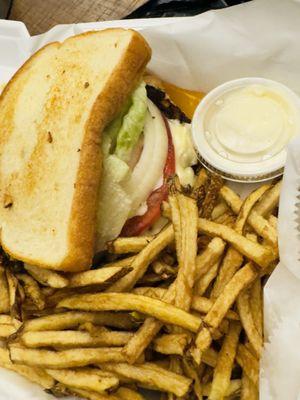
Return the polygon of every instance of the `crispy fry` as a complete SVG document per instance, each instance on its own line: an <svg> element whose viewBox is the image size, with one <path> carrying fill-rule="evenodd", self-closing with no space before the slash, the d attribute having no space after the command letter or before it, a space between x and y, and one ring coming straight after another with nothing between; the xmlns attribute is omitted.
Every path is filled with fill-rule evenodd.
<svg viewBox="0 0 300 400"><path fill-rule="evenodd" d="M116 391L116 395L121 398L119 399L126 400L144 400L144 397L139 393L138 393L135 391L126 387L121 387Z"/></svg>
<svg viewBox="0 0 300 400"><path fill-rule="evenodd" d="M246 198L242 205L238 214L236 222L235 227L236 232L242 234L245 225L251 211L253 207L259 200L262 196L270 187L270 185L265 184L254 191Z"/></svg>
<svg viewBox="0 0 300 400"><path fill-rule="evenodd" d="M184 358L183 359L183 368L186 376L193 380L193 390L195 395L198 400L202 400L203 398L202 392L201 377L201 371L197 371L195 366L190 362Z"/></svg>
<svg viewBox="0 0 300 400"><path fill-rule="evenodd" d="M53 288L57 288L57 289L66 287L68 284L68 280L57 272L41 268L41 267L34 266L26 264L24 264L24 267L27 272L37 281L41 284L45 286L48 286Z"/></svg>
<svg viewBox="0 0 300 400"><path fill-rule="evenodd" d="M216 237L211 240L207 247L196 259L196 280L199 280L203 275L207 273L210 268L217 262L222 255L224 251L225 247L225 242L221 239Z"/></svg>
<svg viewBox="0 0 300 400"><path fill-rule="evenodd" d="M258 332L255 325L253 316L252 315L250 307L250 295L249 290L244 290L240 292L237 298L237 307L243 327L247 335L249 341L253 348L255 352L257 357L260 357L262 350L263 343L262 337Z"/></svg>
<svg viewBox="0 0 300 400"><path fill-rule="evenodd" d="M217 299L203 321L205 325L198 334L196 341L196 346L200 353L198 352L194 353L194 357L198 362L201 358L201 354L210 346L212 339L211 333L207 327L208 326L213 330L217 328L239 294L246 287L254 280L257 275L257 273L251 262L250 262L237 272L225 287L223 291Z"/></svg>
<svg viewBox="0 0 300 400"><path fill-rule="evenodd" d="M64 329L73 328L81 324L86 322L90 322L99 325L105 325L122 329L132 329L134 325L132 321L128 315L105 312L82 312L71 311L62 313L50 315L26 321L23 327L23 332L30 331L39 331L60 330Z"/></svg>
<svg viewBox="0 0 300 400"><path fill-rule="evenodd" d="M260 201L255 207L254 210L256 213L265 217L272 213L274 209L278 206L279 198L282 182L282 180L280 180L267 192L265 194Z"/></svg>
<svg viewBox="0 0 300 400"><path fill-rule="evenodd" d="M223 179L218 175L210 173L209 178L209 184L206 192L205 197L201 205L201 209L200 213L201 217L208 219L212 218L211 217L212 212L217 202L219 195L220 190L223 185Z"/></svg>
<svg viewBox="0 0 300 400"><path fill-rule="evenodd" d="M129 293L100 293L98 294L90 294L74 296L63 300L59 303L58 307L63 307L71 309L99 311L107 311L111 310L118 311L128 311L130 310L140 312L154 317L165 323L170 324L177 325L196 333L201 324L201 319L198 318L178 308L159 300L150 298L145 296L141 296Z"/></svg>
<svg viewBox="0 0 300 400"><path fill-rule="evenodd" d="M231 398L237 398L235 397L239 394L241 387L241 380L239 379L233 379L235 380L231 380L230 383L229 387L226 393L226 397L224 398L228 399L232 397L230 396L234 396ZM210 382L203 385L203 395L208 397L211 390L211 382Z"/></svg>
<svg viewBox="0 0 300 400"><path fill-rule="evenodd" d="M254 206L249 216L247 221L257 233L259 235L263 237L270 243L275 246L277 242L277 232L267 220L262 216L260 212L257 211L257 206ZM243 203L239 196L235 194L232 190L225 186L223 186L220 192L223 198L235 214L239 214L241 208ZM268 191L264 194L267 195Z"/></svg>
<svg viewBox="0 0 300 400"><path fill-rule="evenodd" d="M258 385L259 369L259 362L246 347L245 345L240 344L238 347L237 353L236 355L236 359L238 363L242 368L254 385L256 386Z"/></svg>
<svg viewBox="0 0 300 400"><path fill-rule="evenodd" d="M198 189L203 186L207 183L208 177L206 170L203 168L202 167L196 176L193 188L193 192L194 194L197 190Z"/></svg>
<svg viewBox="0 0 300 400"><path fill-rule="evenodd" d="M215 368L217 364L218 357L218 353L214 349L210 347L205 351L204 352L202 356L202 361L206 364L213 368Z"/></svg>
<svg viewBox="0 0 300 400"><path fill-rule="evenodd" d="M211 217L212 220L215 220L221 216L229 210L229 209L226 203L222 200L215 206L212 212Z"/></svg>
<svg viewBox="0 0 300 400"><path fill-rule="evenodd" d="M267 267L271 261L272 261L276 258L276 254L269 248L253 242L241 235L232 229L226 226L214 223L214 222L199 218L198 223L199 230L211 236L216 236L220 237L224 240L231 244L234 248L251 260L263 268Z"/></svg>
<svg viewBox="0 0 300 400"><path fill-rule="evenodd" d="M22 282L26 297L28 297L36 307L39 311L46 307L45 306L45 299L43 294L37 282L30 276L26 274L18 274L17 276L18 280Z"/></svg>
<svg viewBox="0 0 300 400"><path fill-rule="evenodd" d="M7 269L6 270L6 276L8 287L9 296L10 310L11 315L14 316L18 313L17 308L17 298L18 282L17 278Z"/></svg>
<svg viewBox="0 0 300 400"><path fill-rule="evenodd" d="M4 268L0 266L0 312L3 313L8 313L10 309L10 300L8 286L7 280Z"/></svg>
<svg viewBox="0 0 300 400"><path fill-rule="evenodd" d="M195 293L196 293L201 296L202 295L204 294L212 281L214 280L218 273L219 267L219 262L216 262L197 282L196 286L195 287Z"/></svg>
<svg viewBox="0 0 300 400"><path fill-rule="evenodd" d="M154 238L154 236L137 236L135 237L119 237L116 239L112 241L107 243L107 248L110 253L119 254L133 253L137 253L147 246Z"/></svg>
<svg viewBox="0 0 300 400"><path fill-rule="evenodd" d="M161 275L165 273L169 275L175 275L177 272L177 268L173 266L168 265L166 262L159 260L152 263L152 268L153 270L156 274Z"/></svg>
<svg viewBox="0 0 300 400"><path fill-rule="evenodd" d="M218 356L217 364L215 369L211 386L211 390L209 396L209 400L217 400L221 399L225 397L230 385L230 381L231 375L236 353L239 337L241 331L241 327L240 323L236 322L231 322L228 333L225 338Z"/></svg>
<svg viewBox="0 0 300 400"><path fill-rule="evenodd" d="M115 347L89 348L80 348L60 351L56 351L35 349L30 349L19 346L12 343L9 347L10 357L13 363L46 368L62 369L76 367L86 366L92 364L110 362L123 362L124 358L122 354L122 349Z"/></svg>
<svg viewBox="0 0 300 400"><path fill-rule="evenodd" d="M0 324L3 324L14 325L17 330L21 325L22 324L18 319L14 318L9 315L3 315L5 314L1 315L0 316Z"/></svg>
<svg viewBox="0 0 300 400"><path fill-rule="evenodd" d="M114 388L119 384L119 380L116 376L106 377L102 377L97 374L97 369L87 368L82 370L78 369L77 370L67 369L46 369L46 372L51 376L57 381L67 386L95 392L102 393L106 390Z"/></svg>
<svg viewBox="0 0 300 400"><path fill-rule="evenodd" d="M40 385L46 389L50 389L54 386L55 382L53 378L44 371L42 369L29 367L29 366L13 364L10 358L9 354L9 350L0 347L0 366L18 373L26 378L32 382L36 383Z"/></svg>
<svg viewBox="0 0 300 400"><path fill-rule="evenodd" d="M177 396L182 396L186 395L191 384L191 380L190 379L167 370L152 363L145 363L139 366L135 365L136 366L124 363L115 364L111 363L107 363L102 366L101 367L108 371L117 373L119 375L139 383L145 384L156 388L156 389L173 393Z"/></svg>
<svg viewBox="0 0 300 400"><path fill-rule="evenodd" d="M82 398L85 398L89 400L121 400L120 396L110 395L102 393L101 394L96 392L70 387L66 388L69 390L69 394L73 394L78 395Z"/></svg>
<svg viewBox="0 0 300 400"><path fill-rule="evenodd" d="M243 372L241 384L241 400L258 400L259 395L258 391L258 387L255 385L253 383L248 377L245 372Z"/></svg>
<svg viewBox="0 0 300 400"><path fill-rule="evenodd" d="M254 281L254 282L250 288L250 307L255 326L258 332L261 337L263 336L263 299L261 282L260 278L259 278Z"/></svg>
<svg viewBox="0 0 300 400"><path fill-rule="evenodd" d="M0 324L0 338L6 338L15 333L17 329L16 328L13 324Z"/></svg>
<svg viewBox="0 0 300 400"><path fill-rule="evenodd" d="M177 218L173 218L173 201L170 200L174 230L175 234L175 240L179 263L179 267L175 287L175 306L188 311L192 302L193 290L196 268L195 259L196 261L197 247L197 219L198 213L195 200L179 194L177 197L178 206L180 214L180 227L175 222Z"/></svg>
<svg viewBox="0 0 300 400"><path fill-rule="evenodd" d="M163 230L139 253L136 256L131 264L132 271L115 283L105 291L110 292L119 292L126 291L132 289L135 284L144 274L148 266L155 258L167 245L171 243L174 237L174 231L172 225L170 225Z"/></svg>
<svg viewBox="0 0 300 400"><path fill-rule="evenodd" d="M116 281L128 273L131 269L127 267L103 267L105 268L96 269L82 272L78 273L72 274L69 279L69 287L79 287L93 285L97 285L107 283L105 284L112 283Z"/></svg>
<svg viewBox="0 0 300 400"><path fill-rule="evenodd" d="M190 338L187 334L183 333L177 333L173 334L165 334L155 339L153 345L154 345L154 349L155 351L163 354L172 355L179 355L183 356L186 348L190 340Z"/></svg>
<svg viewBox="0 0 300 400"><path fill-rule="evenodd" d="M116 332L105 330L95 335L88 332L64 330L65 331L42 331L24 332L19 338L22 343L27 347L31 348L46 347L51 347L65 349L63 348L98 347L123 346L129 341L133 334L129 332Z"/></svg>

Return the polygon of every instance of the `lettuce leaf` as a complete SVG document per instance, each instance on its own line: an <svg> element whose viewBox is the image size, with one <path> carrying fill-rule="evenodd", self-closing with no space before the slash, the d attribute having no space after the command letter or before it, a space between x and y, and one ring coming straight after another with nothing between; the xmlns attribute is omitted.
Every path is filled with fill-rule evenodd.
<svg viewBox="0 0 300 400"><path fill-rule="evenodd" d="M132 94L132 104L129 109L127 113L123 118L122 125L118 133L117 138L115 153L117 157L126 162L128 162L130 159L132 151L137 143L140 136L143 130L144 126L147 109L147 94L145 84L143 81L138 87Z"/></svg>

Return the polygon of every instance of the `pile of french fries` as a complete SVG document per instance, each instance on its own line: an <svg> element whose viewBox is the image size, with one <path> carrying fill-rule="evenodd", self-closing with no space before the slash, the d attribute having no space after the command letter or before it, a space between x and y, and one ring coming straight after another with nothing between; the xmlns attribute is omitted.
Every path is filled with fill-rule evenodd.
<svg viewBox="0 0 300 400"><path fill-rule="evenodd" d="M63 274L15 262L3 255L0 270L0 366L17 372L55 395L71 395L94 400L143 400L140 388L159 391L162 399L204 399L215 400L240 398L244 400L258 399L259 360L263 344L263 324L262 287L278 262L277 229L277 211L281 181L263 185L243 200L217 176L208 173L201 169L193 188L182 189L175 178L171 185L169 199L163 206L163 214L167 221L165 228L153 236L118 238L109 244L105 261L96 268L81 273Z"/></svg>

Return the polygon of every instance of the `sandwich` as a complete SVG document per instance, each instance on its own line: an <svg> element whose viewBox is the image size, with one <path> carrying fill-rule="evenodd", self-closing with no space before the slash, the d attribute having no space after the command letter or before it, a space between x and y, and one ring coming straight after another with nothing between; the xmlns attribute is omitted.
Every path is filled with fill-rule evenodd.
<svg viewBox="0 0 300 400"><path fill-rule="evenodd" d="M77 271L89 269L95 253L105 250L107 242L119 236L139 235L160 228L164 222L161 218L161 203L168 198L168 179L176 173L183 185L192 185L194 177L192 166L197 162L189 131L189 119L170 99L157 79L145 75L145 68L151 56L151 49L142 36L133 30L117 29L107 29L82 34L45 46L31 57L17 72L6 86L0 98L0 229L1 246L10 257L31 265L62 271Z"/></svg>

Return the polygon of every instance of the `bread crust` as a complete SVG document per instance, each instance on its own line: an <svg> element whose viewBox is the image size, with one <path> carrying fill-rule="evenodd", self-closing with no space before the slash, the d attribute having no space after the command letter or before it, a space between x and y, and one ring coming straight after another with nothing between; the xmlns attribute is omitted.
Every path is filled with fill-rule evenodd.
<svg viewBox="0 0 300 400"><path fill-rule="evenodd" d="M84 138L80 150L80 156L68 228L68 251L64 259L57 265L50 265L44 260L27 259L12 249L4 247L5 251L14 258L45 268L66 271L80 271L90 268L94 253L96 234L97 199L101 173L101 134L106 126L120 110L127 97L132 91L143 73L145 67L151 56L151 50L144 38L137 32L131 30L132 36L128 48L118 66L111 75L104 88L98 96L92 107L90 114L85 126ZM36 56L48 46L60 46L59 41L47 45L32 56L17 72L5 89L1 97L8 91L13 80L17 78L18 74L24 73ZM92 31L68 38L66 41L75 40L83 36L99 34L99 31ZM120 28L110 28L101 31L106 34L113 31L125 32Z"/></svg>

